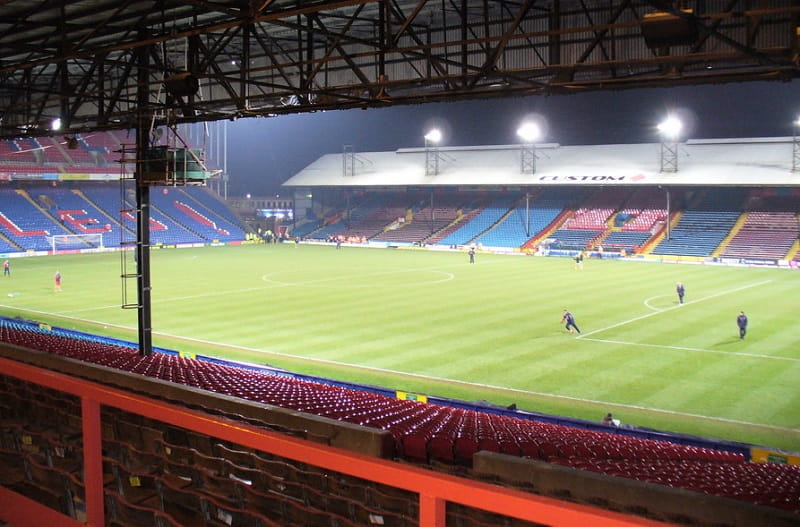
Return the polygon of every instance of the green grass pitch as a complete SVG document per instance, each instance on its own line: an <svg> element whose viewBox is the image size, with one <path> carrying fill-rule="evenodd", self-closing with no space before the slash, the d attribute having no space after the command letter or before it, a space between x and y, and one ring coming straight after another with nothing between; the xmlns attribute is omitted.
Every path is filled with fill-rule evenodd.
<svg viewBox="0 0 800 527"><path fill-rule="evenodd" d="M798 271L590 260L578 271L570 259L505 256L479 253L471 266L466 253L358 248L285 244L152 251L153 342L158 346L266 364L329 377L466 400L485 400L530 410L597 420L609 411L626 423L800 451L800 332L797 321L800 292ZM119 253L13 259L11 276L0 280L0 313L136 340L136 311L122 309ZM571 309L583 334L570 336L560 322L563 307ZM751 320L747 338L740 341L734 318L743 309ZM686 284L686 303L679 307L674 290L677 280ZM63 274L63 292L54 293L52 277L57 268ZM135 298L135 281L129 281L130 298Z"/></svg>

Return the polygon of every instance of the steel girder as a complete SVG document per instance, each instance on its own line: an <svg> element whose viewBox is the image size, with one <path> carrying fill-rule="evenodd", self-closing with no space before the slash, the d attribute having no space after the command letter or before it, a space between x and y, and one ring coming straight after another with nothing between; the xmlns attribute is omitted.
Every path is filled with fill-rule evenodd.
<svg viewBox="0 0 800 527"><path fill-rule="evenodd" d="M149 114L157 124L216 120L346 108L361 108L433 101L671 85L772 79L789 81L798 75L798 27L800 0L734 0L660 1L624 0L214 0L0 0L0 138L47 135L52 119L61 118L61 133L133 127L140 111ZM660 39L655 44L642 33L647 23ZM144 108L137 96L141 84L150 93ZM148 57L144 79L138 64L143 49Z"/></svg>

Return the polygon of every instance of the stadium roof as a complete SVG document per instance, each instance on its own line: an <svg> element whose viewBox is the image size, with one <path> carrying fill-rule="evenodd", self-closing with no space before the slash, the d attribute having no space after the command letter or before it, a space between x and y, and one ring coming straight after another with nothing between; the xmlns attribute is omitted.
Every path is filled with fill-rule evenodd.
<svg viewBox="0 0 800 527"><path fill-rule="evenodd" d="M481 2L414 0L1 0L0 5L0 138L48 135L53 119L61 119L61 133L130 128L144 120L167 124L350 108L363 108L473 98L564 93L627 88L761 80L791 81L799 74L797 22L800 8L795 0L760 2L713 0L686 2L646 0L485 0Z"/></svg>
<svg viewBox="0 0 800 527"><path fill-rule="evenodd" d="M563 146L556 144L536 145L535 173L522 173L523 146L517 145L471 147L442 147L438 149L402 149L392 152L370 152L350 154L328 154L314 162L284 183L288 187L505 186L576 185L769 186L800 186L800 171L792 171L796 146L793 138L756 138L746 139L692 140L677 145L677 172L662 171L662 147L660 143L579 146ZM427 175L428 161L438 153L438 174Z"/></svg>

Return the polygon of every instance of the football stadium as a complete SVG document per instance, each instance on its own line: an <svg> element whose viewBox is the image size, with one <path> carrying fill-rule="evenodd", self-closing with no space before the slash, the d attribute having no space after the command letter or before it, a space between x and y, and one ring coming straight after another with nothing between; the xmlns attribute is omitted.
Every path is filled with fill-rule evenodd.
<svg viewBox="0 0 800 527"><path fill-rule="evenodd" d="M795 135L698 139L680 136L676 121L664 120L659 140L615 144L563 145L545 138L546 122L525 122L516 144L444 145L438 129L427 130L418 147L325 153L281 183L281 197L227 197L226 157L206 139L223 128L207 122L358 107L355 80L368 86L370 106L506 95L480 80L499 67L504 83L545 74L551 89L613 81L638 86L744 81L787 68L780 52L799 12L788 6L742 11L740 22L730 8L647 2L546 2L539 14L513 2L449 5L439 21L433 2L250 2L246 15L235 2L131 2L120 6L101 0L49 6L37 15L11 1L0 12L20 20L18 43L0 35L9 88L0 88L0 262L0 525L269 527L614 525L787 526L800 523L800 350L796 319L800 282L800 139ZM585 49L594 73L541 70L520 42L555 36L548 61ZM385 33L374 57L350 31L368 22L398 32L388 38L409 62L390 60ZM636 79L603 69L592 49L613 44L630 55ZM49 105L67 111L74 104L66 130L20 124ZM491 41L504 60L475 69L476 46ZM608 25L593 27L594 42L568 39L593 17L614 14ZM49 50L48 23L76 48ZM418 74L427 60L427 82L387 81ZM358 65L373 60L386 72L374 77ZM166 64L182 60L189 73L162 72ZM656 76L651 56L633 60L639 47L660 57ZM132 20L149 30L131 35L121 27ZM464 81L443 74L461 60ZM722 42L748 59L721 52L709 42ZM417 26L423 13L430 18L426 42ZM450 58L432 57L440 48L460 51ZM538 81L516 95L540 94ZM305 87L283 93L282 82ZM264 107L241 106L248 96ZM71 93L81 76L83 96ZM746 26L751 39L737 44Z"/></svg>

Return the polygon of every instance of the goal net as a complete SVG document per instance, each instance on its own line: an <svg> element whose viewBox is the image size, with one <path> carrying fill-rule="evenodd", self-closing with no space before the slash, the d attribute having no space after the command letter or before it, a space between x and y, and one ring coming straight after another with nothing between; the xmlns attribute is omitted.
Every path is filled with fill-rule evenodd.
<svg viewBox="0 0 800 527"><path fill-rule="evenodd" d="M103 247L103 233L93 233L89 234L55 235L46 237L50 243L53 253L62 250L73 250L95 248Z"/></svg>

